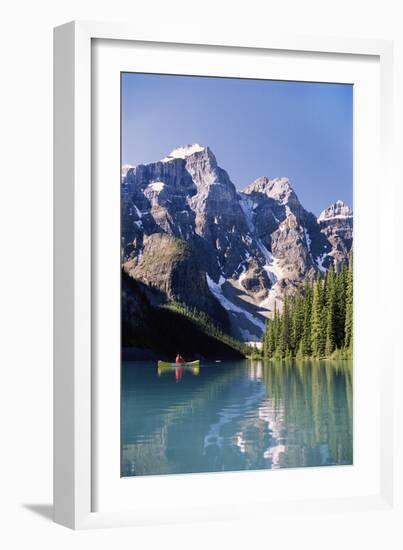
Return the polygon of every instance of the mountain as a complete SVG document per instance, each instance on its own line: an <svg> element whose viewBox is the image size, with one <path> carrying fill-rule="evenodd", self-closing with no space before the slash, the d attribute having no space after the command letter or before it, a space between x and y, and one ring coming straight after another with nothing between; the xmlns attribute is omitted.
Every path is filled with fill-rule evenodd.
<svg viewBox="0 0 403 550"><path fill-rule="evenodd" d="M346 261L353 242L353 212L343 201L339 200L323 211L318 218L318 223L321 231L326 237L333 247L328 256L328 260L333 260L336 268Z"/></svg>
<svg viewBox="0 0 403 550"><path fill-rule="evenodd" d="M266 318L272 316L275 305L280 309L285 289L291 292L307 274L314 276L319 271L325 272L332 262L337 269L342 262L347 262L352 243L352 211L340 200L320 214L318 219L302 206L288 179L260 177L245 188L242 192L238 192L226 171L220 167L210 148L194 144L175 149L160 161L134 167L126 166L122 169L121 204L122 267L129 276L160 292L162 299L176 301L206 313L221 328L241 340L255 340L261 337Z"/></svg>

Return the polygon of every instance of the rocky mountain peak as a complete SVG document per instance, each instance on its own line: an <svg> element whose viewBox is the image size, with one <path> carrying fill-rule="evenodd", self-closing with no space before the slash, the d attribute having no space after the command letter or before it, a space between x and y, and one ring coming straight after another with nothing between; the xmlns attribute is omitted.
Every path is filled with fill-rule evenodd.
<svg viewBox="0 0 403 550"><path fill-rule="evenodd" d="M263 176L258 178L242 191L243 193L249 195L259 193L273 199L278 202L278 204L284 205L290 202L299 202L288 178L284 177L279 177L271 179L265 176Z"/></svg>
<svg viewBox="0 0 403 550"><path fill-rule="evenodd" d="M171 153L161 160L164 162L168 162L172 161L176 159L186 159L190 156L196 153L200 153L202 152L206 153L209 151L209 147L204 147L196 143L197 144L190 144L183 146L178 147L172 150Z"/></svg>
<svg viewBox="0 0 403 550"><path fill-rule="evenodd" d="M284 289L297 287L307 273L325 272L332 263L337 267L347 261L352 244L353 215L351 209L341 201L337 201L321 213L319 218L303 208L287 177L270 178L263 176L258 178L239 193L226 171L219 166L211 149L197 144L176 147L162 161L122 167L122 263L125 271L143 284L159 291L169 299L177 300L205 312L218 323L222 315L228 317L232 334L238 338L249 340L261 336L265 319L273 314L274 307L281 308Z"/></svg>
<svg viewBox="0 0 403 550"><path fill-rule="evenodd" d="M134 168L135 167L129 164L126 164L122 165L121 173L122 181L126 176L129 171L130 170Z"/></svg>
<svg viewBox="0 0 403 550"><path fill-rule="evenodd" d="M345 218L353 218L353 212L351 208L345 203L341 200L337 200L336 202L331 205L326 209L322 211L318 218L318 222L338 218L342 219Z"/></svg>
<svg viewBox="0 0 403 550"><path fill-rule="evenodd" d="M206 186L216 183L228 183L229 179L225 171L219 168L217 162L216 158L209 147L204 147L196 143L178 147L171 151L171 153L163 159L154 164L170 172L180 172L184 171L191 176L193 182L199 189Z"/></svg>

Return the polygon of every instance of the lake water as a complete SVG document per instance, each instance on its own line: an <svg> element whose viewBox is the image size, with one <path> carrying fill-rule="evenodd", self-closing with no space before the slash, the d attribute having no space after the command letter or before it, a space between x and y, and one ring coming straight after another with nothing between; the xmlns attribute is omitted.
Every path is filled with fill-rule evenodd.
<svg viewBox="0 0 403 550"><path fill-rule="evenodd" d="M201 363L200 369L171 369L158 371L156 362L123 362L122 370L122 476L131 476L241 470L340 465L353 464L353 443L352 420L353 416L352 367L350 362L340 361L277 363L243 360L218 363Z"/></svg>

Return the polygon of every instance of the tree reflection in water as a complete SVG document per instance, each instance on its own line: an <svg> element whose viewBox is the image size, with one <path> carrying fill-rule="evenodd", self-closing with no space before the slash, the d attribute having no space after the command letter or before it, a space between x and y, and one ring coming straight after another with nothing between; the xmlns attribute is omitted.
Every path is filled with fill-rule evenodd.
<svg viewBox="0 0 403 550"><path fill-rule="evenodd" d="M353 459L352 416L352 363L345 361L309 361L272 363L238 361L203 365L197 373L183 369L179 379L175 368L166 374L159 373L153 363L129 363L122 366L122 476L178 473L281 468L351 464Z"/></svg>

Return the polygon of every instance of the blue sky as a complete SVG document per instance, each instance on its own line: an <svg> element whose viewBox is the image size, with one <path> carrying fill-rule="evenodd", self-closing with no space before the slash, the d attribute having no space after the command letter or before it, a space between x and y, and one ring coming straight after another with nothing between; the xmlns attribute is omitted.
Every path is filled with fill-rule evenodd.
<svg viewBox="0 0 403 550"><path fill-rule="evenodd" d="M259 176L288 176L304 207L317 214L339 198L352 206L352 158L353 90L351 85L198 77L124 73L122 77L122 163L134 165L156 161L163 158L175 147L193 143L209 146L214 153L220 166L226 170L236 187L241 190Z"/></svg>

